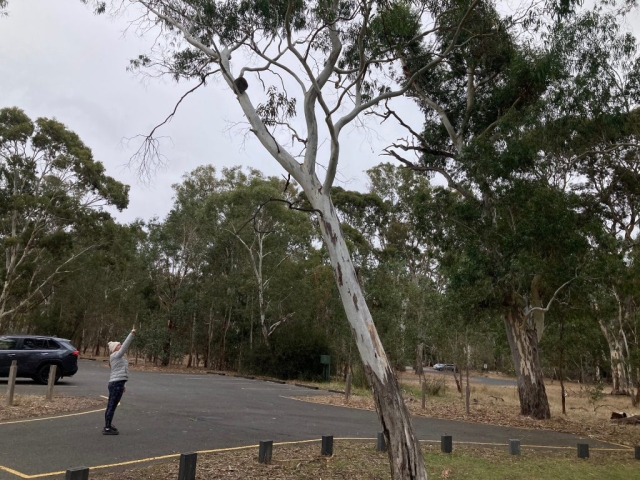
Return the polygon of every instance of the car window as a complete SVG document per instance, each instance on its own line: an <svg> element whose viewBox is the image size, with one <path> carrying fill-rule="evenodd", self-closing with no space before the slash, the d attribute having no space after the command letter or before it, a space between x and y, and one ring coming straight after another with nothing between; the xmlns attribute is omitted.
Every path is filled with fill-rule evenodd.
<svg viewBox="0 0 640 480"><path fill-rule="evenodd" d="M23 348L29 350L56 350L60 348L59 344L51 339L41 338L25 338L23 341Z"/></svg>
<svg viewBox="0 0 640 480"><path fill-rule="evenodd" d="M0 339L0 351L3 350L14 350L16 349L17 341L16 339Z"/></svg>

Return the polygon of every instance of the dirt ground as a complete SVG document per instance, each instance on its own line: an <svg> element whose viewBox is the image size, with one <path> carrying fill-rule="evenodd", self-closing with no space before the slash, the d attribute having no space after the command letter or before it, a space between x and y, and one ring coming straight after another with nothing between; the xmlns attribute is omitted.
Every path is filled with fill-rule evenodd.
<svg viewBox="0 0 640 480"><path fill-rule="evenodd" d="M46 401L44 395L40 396L32 395L14 395L14 405L10 407L5 406L5 394L0 397L0 421L8 421L27 418L46 416L76 412L87 410L97 409L105 407L105 400L100 398L90 397L54 396L52 401Z"/></svg>
<svg viewBox="0 0 640 480"><path fill-rule="evenodd" d="M290 445L274 444L272 462L268 465L258 463L256 446L246 449L198 455L196 480L346 480L390 479L388 455L375 450L373 441L359 442L335 440L333 457L321 457L319 442ZM637 470L637 461L633 459L633 451L615 452L593 452L588 462L576 458L575 452L559 451L523 451L519 457L509 456L504 449L455 447L453 455L439 453L439 445L422 444L429 479L471 480L486 479L532 480L543 478L574 480L588 478L631 479ZM91 478L97 480L162 480L178 477L178 458L170 462L134 470L105 473L91 472Z"/></svg>
<svg viewBox="0 0 640 480"><path fill-rule="evenodd" d="M619 425L610 421L611 411L623 411L630 415L640 415L640 410L631 408L631 403L629 397L604 394L598 401L592 401L588 388L575 382L565 383L567 415L562 415L560 386L558 382L546 382L546 389L550 404L552 417L548 420L537 420L520 415L517 388L513 386L492 386L471 382L471 395L470 414L466 414L464 400L458 392L452 375L425 375L428 382L444 381L445 385L444 391L441 395L427 397L426 408L422 410L421 389L418 376L408 373L401 373L399 378L405 401L412 414L429 417L525 428L554 430L561 432L579 434L610 443L628 446L640 445L640 425ZM373 410L373 401L366 391L356 391L347 404L342 395L334 395L307 397L299 397L299 400Z"/></svg>

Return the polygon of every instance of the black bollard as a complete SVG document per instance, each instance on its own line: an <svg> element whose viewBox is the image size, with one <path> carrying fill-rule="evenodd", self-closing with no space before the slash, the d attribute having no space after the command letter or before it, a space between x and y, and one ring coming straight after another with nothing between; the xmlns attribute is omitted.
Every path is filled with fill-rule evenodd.
<svg viewBox="0 0 640 480"><path fill-rule="evenodd" d="M196 476L197 453L193 452L191 453L181 454L180 459L180 464L179 469L178 480L195 480Z"/></svg>
<svg viewBox="0 0 640 480"><path fill-rule="evenodd" d="M332 456L333 454L333 436L322 436L321 453L322 456Z"/></svg>
<svg viewBox="0 0 640 480"><path fill-rule="evenodd" d="M78 467L76 468L68 469L66 472L65 480L89 480L89 468L85 467Z"/></svg>
<svg viewBox="0 0 640 480"><path fill-rule="evenodd" d="M452 436L448 435L443 435L445 436L441 436L441 451L444 453L452 453Z"/></svg>
<svg viewBox="0 0 640 480"><path fill-rule="evenodd" d="M580 444L580 443L577 445L578 449L578 458L585 458L583 459L589 458L589 444Z"/></svg>
<svg viewBox="0 0 640 480"><path fill-rule="evenodd" d="M520 455L520 440L515 439L511 439L510 441L509 439L509 453L512 455Z"/></svg>
<svg viewBox="0 0 640 480"><path fill-rule="evenodd" d="M268 464L271 462L272 457L273 441L260 441L259 446L259 463L263 463Z"/></svg>
<svg viewBox="0 0 640 480"><path fill-rule="evenodd" d="M387 449L384 433L380 431L377 435L377 451L385 452Z"/></svg>

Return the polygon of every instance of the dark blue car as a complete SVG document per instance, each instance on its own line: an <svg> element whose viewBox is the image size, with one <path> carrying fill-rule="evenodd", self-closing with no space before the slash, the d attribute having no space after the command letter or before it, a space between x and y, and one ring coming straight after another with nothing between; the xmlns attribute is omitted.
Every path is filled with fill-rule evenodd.
<svg viewBox="0 0 640 480"><path fill-rule="evenodd" d="M0 337L0 377L8 377L11 364L13 360L17 360L17 377L31 378L38 383L44 384L48 383L50 365L57 365L56 376L56 384L60 378L73 376L78 371L78 350L71 344L70 340L54 337L26 335L5 335Z"/></svg>

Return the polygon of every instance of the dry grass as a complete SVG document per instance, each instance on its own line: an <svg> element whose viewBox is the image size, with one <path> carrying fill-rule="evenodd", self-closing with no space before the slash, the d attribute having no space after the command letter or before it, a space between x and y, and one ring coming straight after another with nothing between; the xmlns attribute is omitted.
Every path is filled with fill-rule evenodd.
<svg viewBox="0 0 640 480"><path fill-rule="evenodd" d="M414 415L524 428L543 429L582 435L606 442L630 446L640 445L640 426L614 424L609 419L612 410L624 411L628 414L640 414L638 410L630 407L630 399L626 397L606 395L594 404L590 400L590 396L587 390L576 383L565 384L567 395L566 399L567 415L562 415L560 389L558 382L547 384L546 388L550 403L552 415L552 419L541 421L520 415L517 391L516 386L504 387L471 383L471 406L469 416L465 412L464 401L458 393L452 376L446 376L446 389L443 395L427 397L426 409L422 410L419 380L413 374L401 374L400 381L407 406ZM374 406L370 395L352 397L347 406L342 395L326 395L328 396L299 397L301 400L373 410ZM434 374L431 378L444 378Z"/></svg>
<svg viewBox="0 0 640 480"><path fill-rule="evenodd" d="M0 421L5 421L67 413L77 412L105 407L105 400L100 398L88 397L54 396L52 401L46 401L44 395L40 396L32 395L18 395L14 396L14 405L10 407L5 406L5 395L0 396Z"/></svg>
<svg viewBox="0 0 640 480"><path fill-rule="evenodd" d="M387 454L374 451L374 442L353 442L336 440L334 444L334 457L321 457L318 442L298 445L274 445L272 464L266 465L257 463L257 448L199 455L196 476L196 480L291 480L296 479L321 480L373 480L390 478ZM559 452L523 451L520 457L509 456L503 449L457 447L452 455L441 454L438 447L431 445L423 445L426 465L430 479L472 480L487 479L531 480L545 478L575 480L587 478L606 478L610 480L637 478L638 461L633 460L633 452L593 452L589 461L576 459L575 453ZM178 459L172 462L139 469L99 474L93 472L90 477L95 480L162 480L178 477Z"/></svg>

